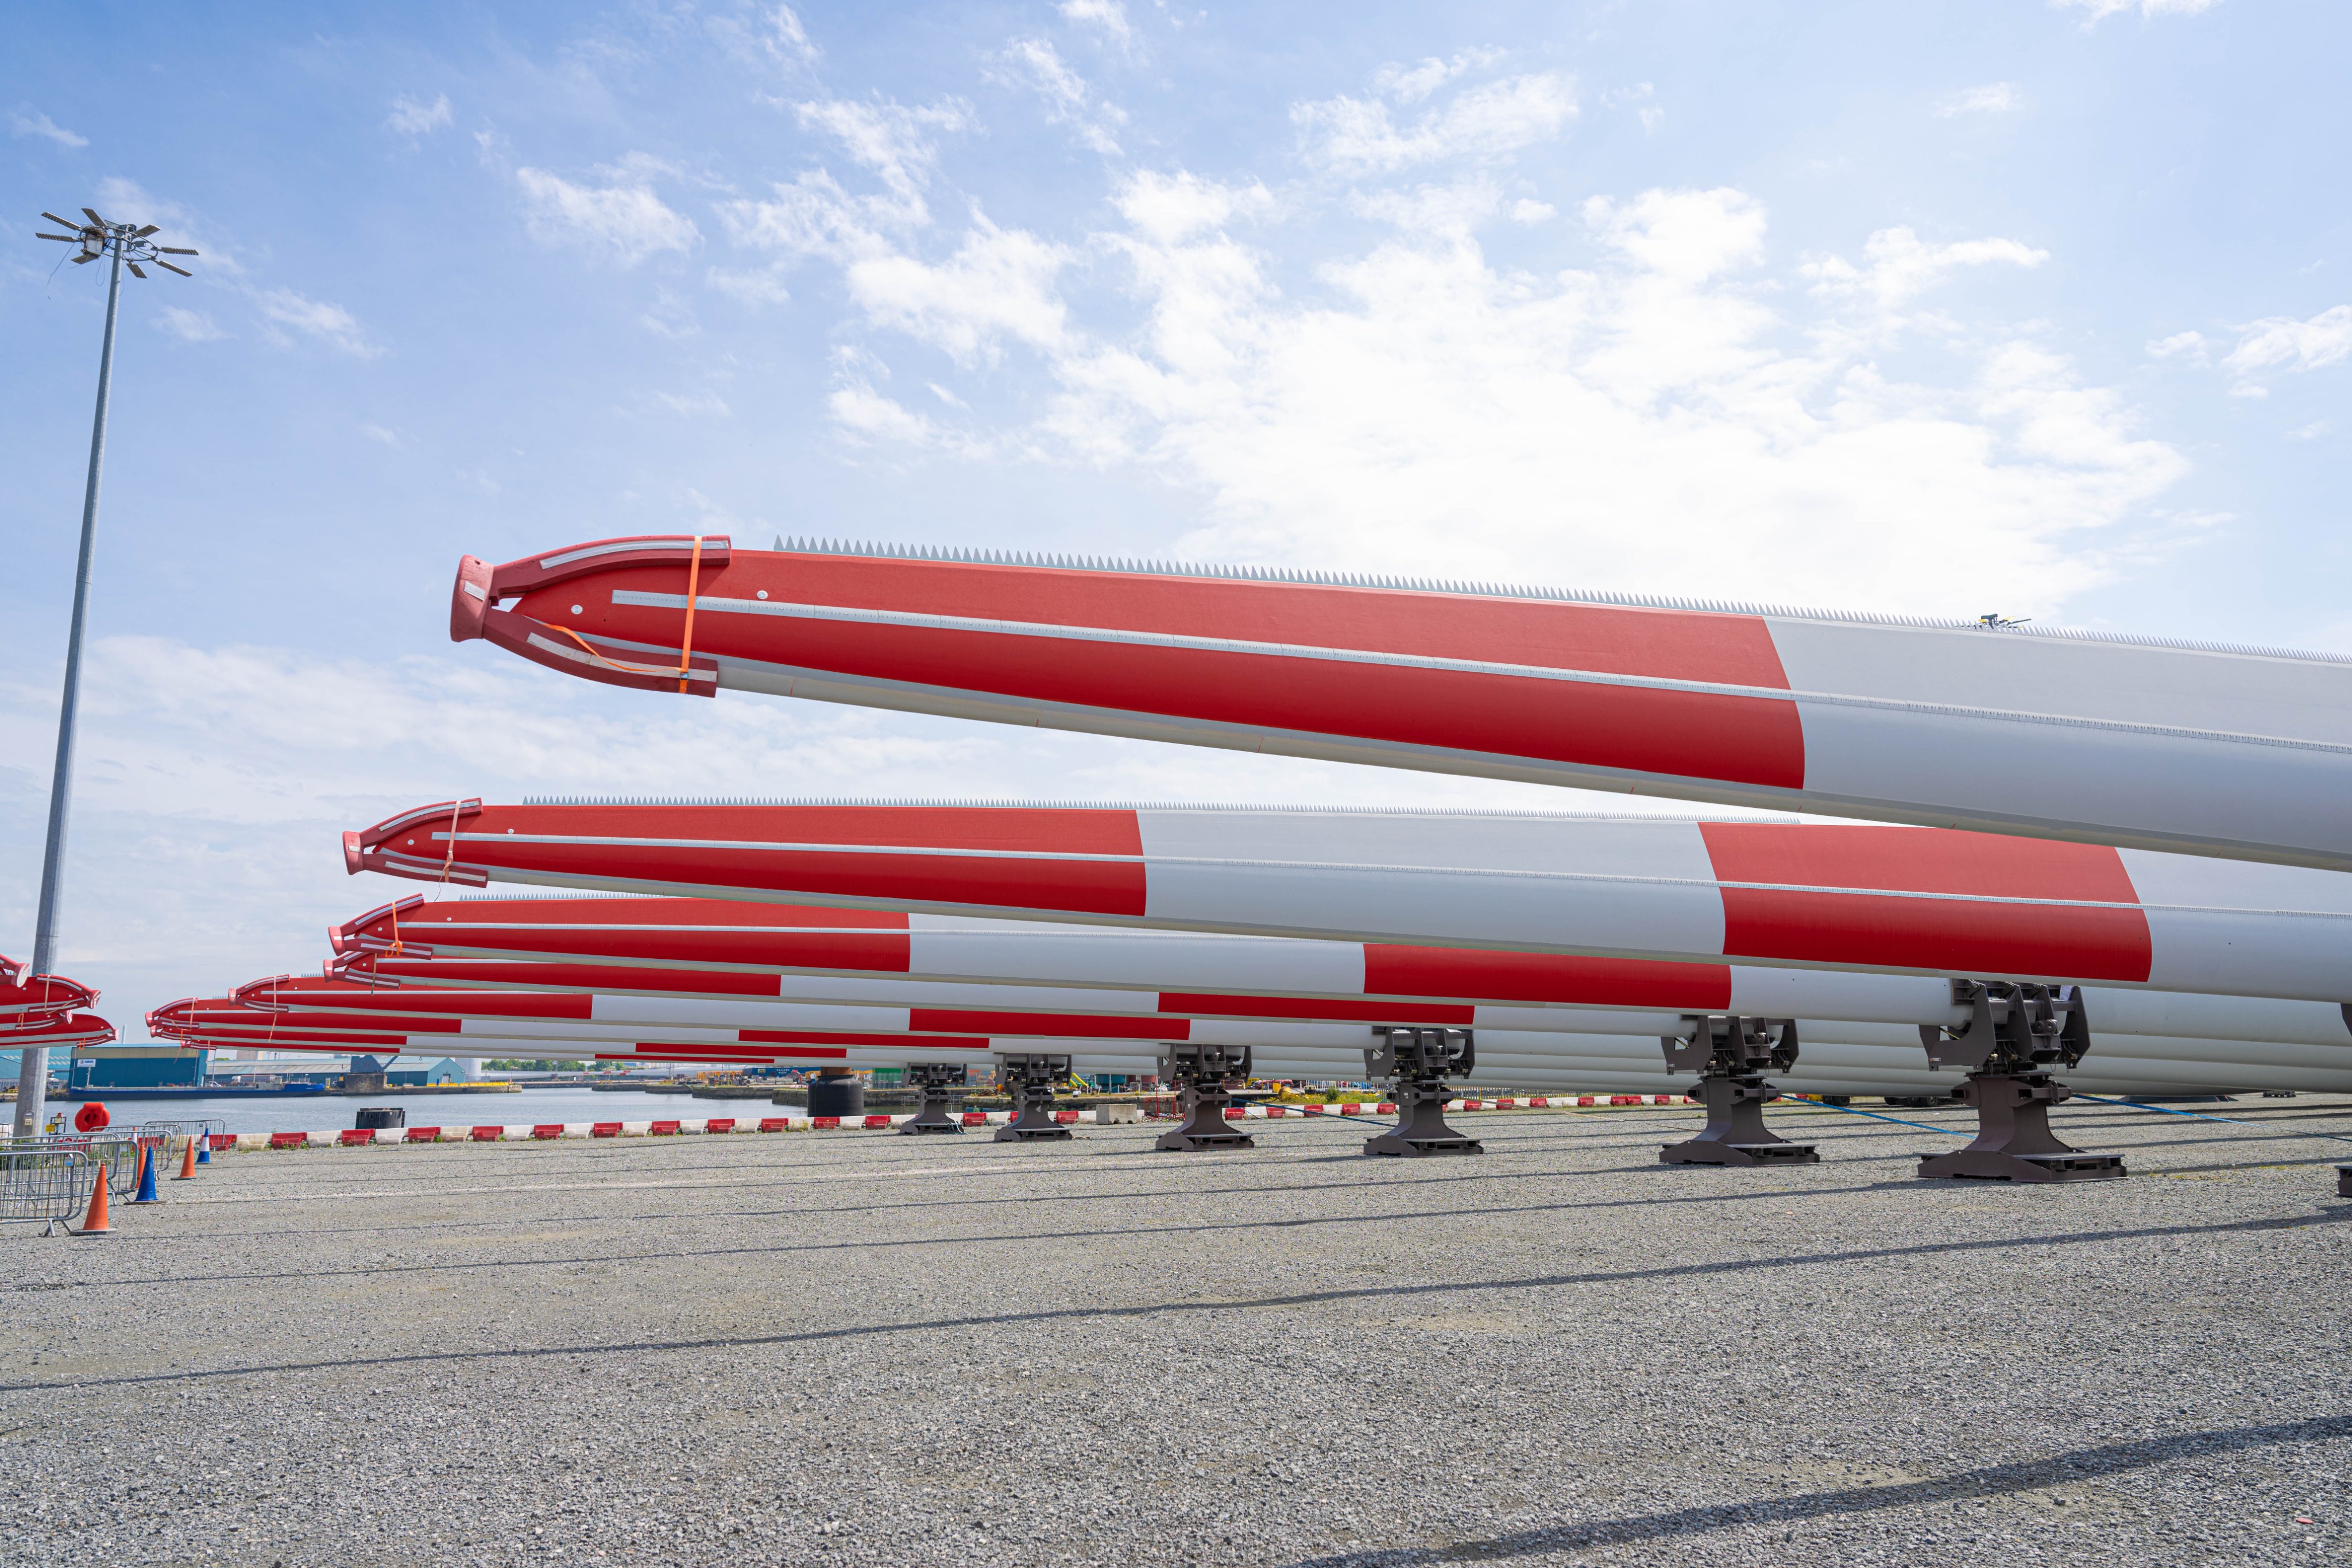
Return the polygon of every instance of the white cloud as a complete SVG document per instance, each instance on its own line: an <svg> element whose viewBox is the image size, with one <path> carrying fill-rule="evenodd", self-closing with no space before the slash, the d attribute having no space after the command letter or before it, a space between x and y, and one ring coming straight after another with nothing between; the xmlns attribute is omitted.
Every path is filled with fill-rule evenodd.
<svg viewBox="0 0 2352 1568"><path fill-rule="evenodd" d="M2322 419L2287 432L2287 437L2294 440L2304 441L2315 440L2328 434L2332 428L2331 422Z"/></svg>
<svg viewBox="0 0 2352 1568"><path fill-rule="evenodd" d="M731 409L717 392L707 390L689 393L656 392L656 400L676 413L690 417L731 417Z"/></svg>
<svg viewBox="0 0 2352 1568"><path fill-rule="evenodd" d="M740 5L733 14L716 13L704 17L706 29L735 57L747 63L781 65L803 69L814 64L822 53L808 37L803 24L792 7L781 5L764 9Z"/></svg>
<svg viewBox="0 0 2352 1568"><path fill-rule="evenodd" d="M363 423L359 427L362 434L379 444L396 450L404 448L404 444L400 436L394 431L378 424Z"/></svg>
<svg viewBox="0 0 2352 1568"><path fill-rule="evenodd" d="M1005 338L1045 350L1059 345L1066 311L1055 287L1057 274L1069 258L1069 251L1021 230L1001 230L976 213L973 225L950 257L929 265L908 254L883 250L856 258L845 270L850 291L873 324L902 332L943 350L960 363L971 364L992 356Z"/></svg>
<svg viewBox="0 0 2352 1568"><path fill-rule="evenodd" d="M1521 199L1513 204L1510 214L1514 222L1531 225L1544 222L1557 215L1557 208L1549 204L1530 199Z"/></svg>
<svg viewBox="0 0 2352 1568"><path fill-rule="evenodd" d="M1041 423L1044 434L1092 462L1154 468L1202 492L1212 519L1181 542L1197 558L1950 612L1959 560L2027 587L2038 614L2107 574L2116 552L2146 546L2126 525L2185 467L2178 453L2137 434L2129 410L2025 332L1990 326L1935 346L1954 356L1940 384L1890 380L1874 361L1885 299L1909 298L1954 266L2035 256L2008 241L1936 248L1880 236L1872 265L1793 318L1769 308L1766 212L1751 196L1721 191L1654 191L1584 208L1602 264L1540 283L1490 267L1465 226L1444 221L1324 264L1325 298L1289 300L1271 285L1261 260L1221 233L1170 241L1138 228L1119 237L1150 314L1140 331L1090 335L1074 326L1051 366L1065 389Z"/></svg>
<svg viewBox="0 0 2352 1568"><path fill-rule="evenodd" d="M394 98L384 123L388 130L413 141L419 139L436 130L447 127L453 122L453 108L445 93L428 103L404 94Z"/></svg>
<svg viewBox="0 0 2352 1568"><path fill-rule="evenodd" d="M708 282L714 287L750 305L780 305L791 301L790 291L780 273L775 268L737 269L712 267L706 275Z"/></svg>
<svg viewBox="0 0 2352 1568"><path fill-rule="evenodd" d="M164 306L158 312L154 321L159 329L187 342L194 343L219 340L226 336L208 314L174 306Z"/></svg>
<svg viewBox="0 0 2352 1568"><path fill-rule="evenodd" d="M1308 160L1344 175L1364 175L1459 158L1492 159L1553 137L1578 113L1572 80L1559 73L1538 73L1511 78L1459 92L1441 109L1433 109L1405 129L1397 127L1389 105L1376 99L1339 98L1293 106L1291 116ZM1418 78L1404 84L1418 89Z"/></svg>
<svg viewBox="0 0 2352 1568"><path fill-rule="evenodd" d="M1075 25L1097 26L1115 41L1124 45L1131 40L1132 29L1120 0L1063 0L1057 8L1062 17Z"/></svg>
<svg viewBox="0 0 2352 1568"><path fill-rule="evenodd" d="M177 202L154 196L135 182L115 175L100 180L95 206L111 221L160 225L166 232L154 236L157 243L190 246L200 250L205 270L240 276L245 270L228 246L190 209Z"/></svg>
<svg viewBox="0 0 2352 1568"><path fill-rule="evenodd" d="M2206 358L2207 343L2202 334L2192 329L2146 343L2145 351L2152 358L2158 360L2187 356L2192 362L2203 363Z"/></svg>
<svg viewBox="0 0 2352 1568"><path fill-rule="evenodd" d="M371 341L356 319L342 307L327 302L311 300L289 289L277 288L257 293L256 301L264 317L269 321L295 330L348 354L363 359L378 357L383 349Z"/></svg>
<svg viewBox="0 0 2352 1568"><path fill-rule="evenodd" d="M828 408L836 424L851 436L923 447L937 447L947 444L936 423L861 382L837 389L828 397Z"/></svg>
<svg viewBox="0 0 2352 1568"><path fill-rule="evenodd" d="M523 192L526 225L532 236L545 246L568 248L577 246L609 256L624 267L632 267L652 256L667 251L688 252L701 236L692 222L665 204L650 185L654 176L675 172L660 162L642 154L632 154L619 164L596 170L609 183L598 188L575 183L530 166L518 169L516 177Z"/></svg>
<svg viewBox="0 0 2352 1568"><path fill-rule="evenodd" d="M1147 171L1133 175L1115 194L1115 205L1130 225L1159 244L1168 244L1186 238L1204 229L1221 228L1236 215L1262 216L1273 210L1273 198L1261 183L1234 186L1204 181L1186 171L1165 176Z"/></svg>
<svg viewBox="0 0 2352 1568"><path fill-rule="evenodd" d="M926 110L838 100L801 106L803 120L835 136L886 187L879 194L853 195L823 169L772 188L772 199L722 203L719 212L737 245L777 257L762 286L782 288L781 270L810 257L824 258L841 267L850 297L872 325L914 336L968 365L994 358L1005 339L1045 349L1059 341L1065 312L1055 281L1071 253L1023 230L1001 230L974 205L971 221L950 255L928 261L909 246L931 222L921 193L936 153L928 131L965 125L966 110L952 101Z"/></svg>
<svg viewBox="0 0 2352 1568"><path fill-rule="evenodd" d="M641 324L658 336L674 340L682 340L700 336L702 329L691 302L664 287L656 290L653 303L640 318Z"/></svg>
<svg viewBox="0 0 2352 1568"><path fill-rule="evenodd" d="M1612 90L1603 95L1602 101L1606 107L1633 107L1645 133L1654 133L1665 118L1664 108L1655 101L1654 86L1650 82L1642 82L1631 88Z"/></svg>
<svg viewBox="0 0 2352 1568"><path fill-rule="evenodd" d="M1202 522L1179 548L1212 559L1951 613L1976 571L2004 585L2020 613L2039 615L2183 537L2187 526L2148 509L2187 466L2178 451L2146 437L2117 391L2090 383L2033 326L1934 306L1937 287L1974 268L2041 267L2048 253L2011 237L1933 241L1900 225L1872 233L1851 257L1775 258L1764 204L1740 190L1654 190L1586 201L1580 214L1595 261L1546 278L1488 262L1479 226L1518 205L1486 167L1431 183L1421 166L1445 155L1497 159L1574 113L1565 80L1526 77L1463 89L1437 82L1407 124L1380 98L1305 106L1309 145L1357 179L1350 203L1391 232L1365 247L1276 266L1236 232L1278 206L1265 186L1171 169L1113 179L1111 229L1067 236L998 228L978 214L939 249L925 223L890 225L891 195L854 195L821 171L728 211L745 246L839 269L859 329L904 334L968 364L1029 351L1057 390L983 429L969 412L892 398L871 355L845 357L828 412L845 438L879 450L1065 458L1159 474L1202 497ZM1062 271L1087 253L1121 262L1129 303L1062 294ZM1390 92L1423 91L1400 69Z"/></svg>
<svg viewBox="0 0 2352 1568"><path fill-rule="evenodd" d="M11 112L10 119L13 134L17 137L35 137L49 141L67 149L79 149L89 145L87 138L58 126L44 112L28 109Z"/></svg>
<svg viewBox="0 0 2352 1568"><path fill-rule="evenodd" d="M1373 74L1373 89L1403 104L1422 101L1448 82L1468 71L1486 68L1500 62L1506 57L1500 49L1483 48L1463 52L1447 60L1432 57L1410 66L1400 63L1386 64Z"/></svg>
<svg viewBox="0 0 2352 1568"><path fill-rule="evenodd" d="M1111 128L1125 122L1124 111L1107 102L1091 104L1089 85L1064 62L1050 42L1042 38L1016 39L988 61L988 76L1001 84L1033 91L1045 102L1047 122L1068 126L1084 144L1098 153L1115 156L1120 150Z"/></svg>
<svg viewBox="0 0 2352 1568"><path fill-rule="evenodd" d="M1802 269L1821 295L1865 298L1883 310L1894 310L1937 284L1957 268L1997 264L2032 268L2049 259L2048 253L2011 240L1995 238L1936 245L1922 242L1909 227L1906 226L1879 231L1869 237L1864 250L1866 266L1859 268L1838 256L1808 263Z"/></svg>
<svg viewBox="0 0 2352 1568"><path fill-rule="evenodd" d="M2021 87L2015 82L2000 81L1965 89L1947 96L1938 104L1936 111L1939 117L1952 118L1966 114L2004 114L2013 112L2023 107L2024 96Z"/></svg>
<svg viewBox="0 0 2352 1568"><path fill-rule="evenodd" d="M2290 317L2267 318L2244 326L2237 346L2221 361L2221 367L2237 380L2232 392L2247 396L2264 396L2264 390L2254 378L2262 372L2276 370L2300 373L2337 364L2352 354L2352 305L2339 305L2303 321Z"/></svg>
<svg viewBox="0 0 2352 1568"><path fill-rule="evenodd" d="M2090 26L2110 16L2137 12L2146 18L2164 15L2198 15L2219 4L2219 0L2049 0L2053 8L2086 11L2085 26Z"/></svg>
<svg viewBox="0 0 2352 1568"><path fill-rule="evenodd" d="M795 109L802 126L824 132L838 141L855 162L877 174L898 203L898 212L887 214L905 223L925 223L929 214L919 193L928 183L938 157L937 133L961 131L971 124L971 108L960 99L947 99L929 106L911 107L883 99L866 101L831 99L796 104Z"/></svg>

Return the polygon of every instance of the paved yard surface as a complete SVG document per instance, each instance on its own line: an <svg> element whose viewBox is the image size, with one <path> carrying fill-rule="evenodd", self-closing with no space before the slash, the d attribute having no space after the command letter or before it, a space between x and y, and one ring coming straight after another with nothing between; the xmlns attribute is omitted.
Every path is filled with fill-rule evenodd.
<svg viewBox="0 0 2352 1568"><path fill-rule="evenodd" d="M1951 1138L1821 1111L1774 1114L1822 1146L1819 1166L1747 1173L1657 1166L1654 1145L1696 1119L1685 1109L1477 1115L1483 1159L1364 1160L1357 1125L1265 1124L1246 1155L1154 1155L1151 1127L1091 1127L1059 1147L849 1134L232 1155L93 1241L0 1234L0 1559L11 1563L2340 1563L2352 1560L2352 1353L2347 1353L2352 1202L2333 1194L2351 1146L2286 1134L2352 1132L2352 1098L2210 1106L2252 1128L2092 1105L2061 1113L2074 1142L2128 1154L2130 1180L2065 1187L1957 1186L1910 1180L1908 1155Z"/></svg>

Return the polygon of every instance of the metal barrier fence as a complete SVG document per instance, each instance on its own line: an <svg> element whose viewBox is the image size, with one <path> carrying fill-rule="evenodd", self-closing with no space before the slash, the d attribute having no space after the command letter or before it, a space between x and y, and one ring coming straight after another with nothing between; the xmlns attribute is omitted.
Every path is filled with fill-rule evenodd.
<svg viewBox="0 0 2352 1568"><path fill-rule="evenodd" d="M69 1223L79 1218L89 1201L98 1169L85 1151L29 1145L37 1141L23 1139L0 1149L0 1222L47 1222L52 1231L59 1222Z"/></svg>
<svg viewBox="0 0 2352 1568"><path fill-rule="evenodd" d="M223 1123L212 1120L190 1121L151 1121L138 1124L132 1134L142 1139L160 1139L168 1142L188 1136L204 1136L208 1138L223 1130Z"/></svg>
<svg viewBox="0 0 2352 1568"><path fill-rule="evenodd" d="M93 1166L102 1164L106 1171L110 1197L128 1197L135 1187L139 1174L140 1143L130 1131L110 1131L90 1134L65 1134L14 1138L0 1136L0 1154L54 1152L78 1154L86 1157Z"/></svg>

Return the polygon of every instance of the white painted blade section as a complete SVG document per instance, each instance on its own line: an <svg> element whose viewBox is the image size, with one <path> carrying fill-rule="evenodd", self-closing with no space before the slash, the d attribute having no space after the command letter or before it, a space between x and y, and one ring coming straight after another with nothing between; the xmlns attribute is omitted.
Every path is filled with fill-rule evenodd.
<svg viewBox="0 0 2352 1568"><path fill-rule="evenodd" d="M1525 946L1531 932L1549 932L1548 944L1663 955L1720 954L1725 921L1708 852L1696 822L1681 820L1578 819L1565 833L1560 821L1529 818L1143 810L1136 812L1150 874L1146 919L1279 933L1361 933L1378 939Z"/></svg>

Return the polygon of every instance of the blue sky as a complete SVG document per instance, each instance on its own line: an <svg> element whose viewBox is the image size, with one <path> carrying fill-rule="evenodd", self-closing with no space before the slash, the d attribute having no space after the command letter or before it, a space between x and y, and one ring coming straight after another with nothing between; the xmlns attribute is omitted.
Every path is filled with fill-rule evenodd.
<svg viewBox="0 0 2352 1568"><path fill-rule="evenodd" d="M1940 614L2019 613L2101 628L2352 649L2342 517L2352 346L2345 7L2256 0L1208 7L1075 0L1010 6L61 5L18 12L0 76L0 162L17 228L0 246L6 560L0 594L0 951L26 955L104 279L31 237L41 208L149 218L203 251L194 277L127 284L93 623L93 661L62 969L104 987L110 1017L318 959L320 926L394 892L342 876L335 831L453 792L859 793L1559 804L1559 792L740 698L688 704L569 682L444 635L453 564L632 530L803 534L1407 571Z"/></svg>

